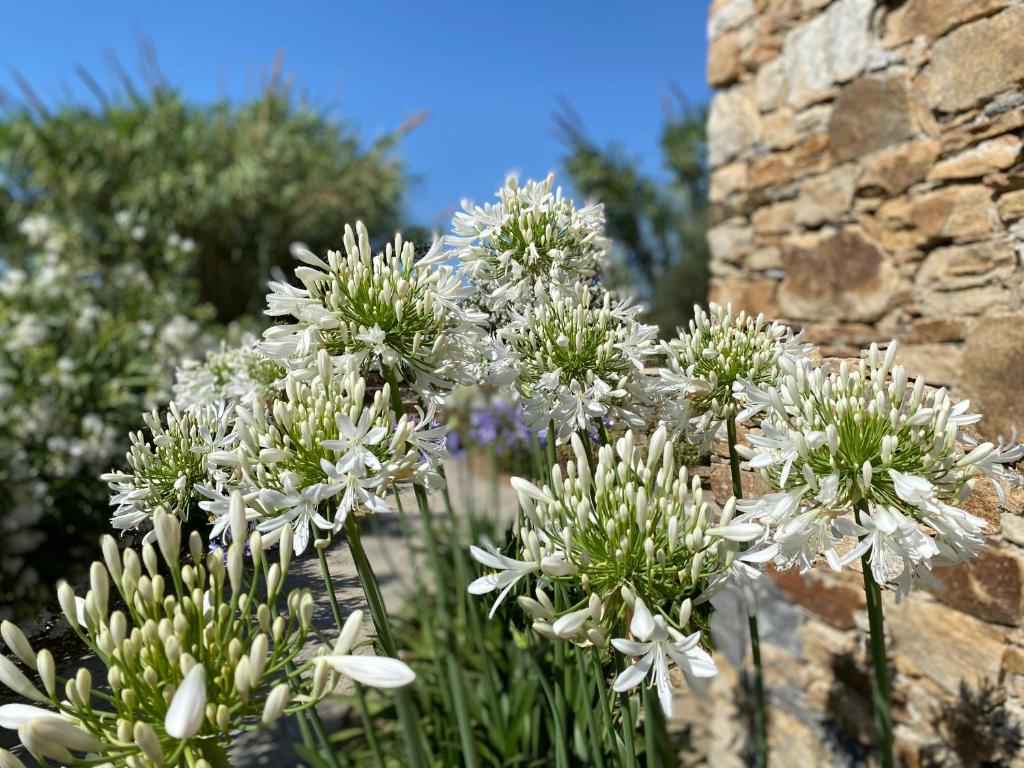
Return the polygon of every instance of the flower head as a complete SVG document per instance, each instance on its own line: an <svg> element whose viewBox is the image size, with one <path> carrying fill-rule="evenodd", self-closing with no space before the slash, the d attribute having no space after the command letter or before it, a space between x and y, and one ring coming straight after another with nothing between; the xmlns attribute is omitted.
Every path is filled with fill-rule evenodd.
<svg viewBox="0 0 1024 768"><path fill-rule="evenodd" d="M475 206L467 201L463 202L463 211L456 214L453 223L453 233L446 242L453 246L468 275L478 289L477 299L491 311L501 311L509 305L520 307L531 302L535 286L570 287L577 281L594 276L609 247L609 242L604 235L603 205L590 205L577 209L573 201L563 196L560 188L554 188L554 174L541 181L528 180L522 187L515 176L509 176L503 188L497 192L498 203Z"/></svg>
<svg viewBox="0 0 1024 768"><path fill-rule="evenodd" d="M233 347L222 346L219 350L208 352L203 362L188 359L176 372L176 381L174 387L175 402L183 409L192 409L206 405L229 404L252 404L267 400L280 393L283 385L284 369L261 352L255 339L247 338L240 345Z"/></svg>
<svg viewBox="0 0 1024 768"><path fill-rule="evenodd" d="M636 318L636 307L614 301L608 293L596 299L587 284L576 283L571 289L538 289L535 303L514 314L512 321L498 332L498 342L505 347L500 366L509 374L522 398L528 425L537 430L548 427L549 421L554 421L556 442L564 443L572 432L590 429L602 419L631 426L643 425L642 407L649 401L649 383L644 372L644 359L654 352L655 327L641 324Z"/></svg>
<svg viewBox="0 0 1024 768"><path fill-rule="evenodd" d="M775 491L758 500L740 503L748 515L769 525L778 548L777 565L810 568L820 554L836 569L867 553L877 583L896 582L901 596L934 565L950 564L972 557L984 545L984 521L959 508L980 475L1001 478L1004 464L1017 454L986 443L977 446L960 428L976 422L981 416L970 413L968 400L954 404L945 389L927 389L922 378L911 384L903 367L894 364L896 347L892 342L883 354L875 344L855 366L844 361L834 370L813 367L806 361L791 361L777 386L755 393L767 406L761 433L748 436L752 447L744 452ZM844 551L840 545L853 536L859 540Z"/></svg>
<svg viewBox="0 0 1024 768"><path fill-rule="evenodd" d="M269 328L261 349L267 356L294 370L312 366L318 350L326 350L344 368L353 359L362 373L390 371L413 386L425 398L437 397L459 383L472 383L481 357L481 314L464 308L464 300L471 292L454 268L446 264L439 242L417 260L415 246L398 235L381 253L373 254L365 227L358 222L355 230L346 225L343 251L329 251L326 260L298 247L295 256L305 264L294 271L303 288L272 281L266 314L292 319L290 323Z"/></svg>
<svg viewBox="0 0 1024 768"><path fill-rule="evenodd" d="M521 478L512 479L524 514L518 537L521 560L474 548L473 557L491 570L470 587L476 595L500 589L499 602L518 581L529 578L537 583L537 599L522 597L519 602L535 618L534 629L550 637L600 643L610 632L625 631L633 602L643 600L654 612L682 628L692 619L687 608L685 619L680 618L681 607L700 595L715 576L728 570L742 542L759 537L763 529L757 524L732 522L733 499L721 509L705 496L696 477L691 483L686 468L681 466L664 427L653 434L646 456L635 446L632 432L600 450L592 473L584 446L576 434L572 438L576 460L551 469L550 483L540 488ZM552 588L569 590L577 604L555 609L545 590Z"/></svg>
<svg viewBox="0 0 1024 768"><path fill-rule="evenodd" d="M64 583L57 592L69 624L105 668L110 695L94 693L91 672L83 667L60 688L52 655L44 649L37 654L12 625L4 624L4 638L15 637L14 650L39 676L38 688L5 657L0 657L0 682L52 709L20 704L0 706L0 725L17 728L28 751L71 765L78 761L72 753L101 753L111 764L163 764L173 757L195 764L206 744L226 746L237 729L308 707L331 690L339 677L334 665L318 668L333 656L324 646L307 662L298 658L309 636L314 603L308 589L283 590L291 548L286 540L279 561L269 562L263 537L257 532L248 539L252 565L242 560L246 526L243 501L236 493L230 511L235 536L227 551L205 552L198 532L190 536L187 555L181 555L180 522L162 510L155 513L156 548L149 544L120 553L111 536L103 539L104 562L94 562L90 572L90 589L82 600ZM380 679L397 677L396 661L388 659ZM373 684L372 657L367 658L361 681ZM122 607L113 609L111 588L115 589Z"/></svg>
<svg viewBox="0 0 1024 768"><path fill-rule="evenodd" d="M268 533L288 524L294 531L294 550L300 554L308 544L311 527L324 532L338 532L353 509L364 508L377 513L391 510L384 497L395 483L416 481L431 485L440 482L434 468L444 455L442 430L422 430L422 423L404 415L396 421L390 407L389 385L368 396L366 383L352 359L346 372L338 372L326 350L320 350L312 379L304 371L287 375L284 395L268 409L238 407L238 449L213 455L214 462L239 468L240 484L262 532ZM224 513L224 500L213 493L200 505L215 515Z"/></svg>
<svg viewBox="0 0 1024 768"><path fill-rule="evenodd" d="M696 306L688 331L663 344L668 366L660 371L665 392L685 397L693 418L690 428L698 435L712 434L722 421L731 418L747 418L763 408L762 401L746 397L746 390L736 390L737 382L742 381L758 387L774 383L780 374L780 361L798 360L811 350L811 345L801 342L802 333L794 335L789 327L774 322L768 323L761 314L753 318L744 312L734 314L732 308L711 303L706 312Z"/></svg>
<svg viewBox="0 0 1024 768"><path fill-rule="evenodd" d="M116 507L111 523L116 530L127 530L151 526L154 513L158 508L173 512L180 520L187 521L197 509L201 497L200 487L221 488L229 480L230 472L210 462L211 454L232 448L236 436L232 428L232 411L230 407L208 405L183 411L173 402L168 407L164 423L156 411L143 416L151 435L147 441L142 431L130 434L131 447L126 455L127 471L114 471L101 475L112 491L110 504ZM152 530L146 538L152 541Z"/></svg>

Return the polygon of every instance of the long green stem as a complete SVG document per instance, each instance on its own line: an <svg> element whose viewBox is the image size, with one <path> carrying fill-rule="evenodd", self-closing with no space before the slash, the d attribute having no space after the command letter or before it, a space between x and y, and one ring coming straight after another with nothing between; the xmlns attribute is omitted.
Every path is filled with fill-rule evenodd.
<svg viewBox="0 0 1024 768"><path fill-rule="evenodd" d="M364 689L361 684L357 683L355 685L356 702L364 725L364 732L377 768L386 768L373 724L370 720L369 709L367 703Z"/></svg>
<svg viewBox="0 0 1024 768"><path fill-rule="evenodd" d="M584 656L584 652L576 645L574 650L579 678L579 689L582 695L582 706L588 731L591 739L591 759L598 768L604 768L605 764L604 757L604 750L601 730L598 726L591 704L592 700L586 684L588 679ZM609 732L609 737L613 737L613 732Z"/></svg>
<svg viewBox="0 0 1024 768"><path fill-rule="evenodd" d="M883 607L880 587L872 576L869 553L865 552L861 557L866 603L869 621L870 641L874 671L872 682L873 713L880 760L882 768L892 768L894 764L893 751L893 730L891 712L890 687L885 644ZM856 518L860 523L860 513L865 510L862 504L856 509Z"/></svg>
<svg viewBox="0 0 1024 768"><path fill-rule="evenodd" d="M646 686L642 686L642 696L645 758L647 768L655 768L660 765L656 736L656 726L657 716L654 712L654 707L659 706L653 703L654 698L651 689Z"/></svg>
<svg viewBox="0 0 1024 768"><path fill-rule="evenodd" d="M603 726L608 736L615 744L620 756L620 764L626 764L626 758L624 747L616 738L611 706L608 699L607 684L604 667L601 658L601 651L594 646L592 657L593 665L595 669L595 680L597 685L599 704L602 715Z"/></svg>
<svg viewBox="0 0 1024 768"><path fill-rule="evenodd" d="M756 768L768 768L767 714L762 662L761 662L759 629L757 616L753 610L754 606L748 606L748 625L750 633L753 667L755 705L753 714L754 718L755 762ZM739 455L737 451L737 434L735 416L730 413L726 420L731 475L734 495L738 500L743 497Z"/></svg>
<svg viewBox="0 0 1024 768"><path fill-rule="evenodd" d="M636 759L636 749L634 740L635 720L632 712L631 699L630 695L626 691L619 694L621 721L621 727L624 745L625 758L624 765L628 768L636 768L637 764Z"/></svg>
<svg viewBox="0 0 1024 768"><path fill-rule="evenodd" d="M358 522L354 515L348 515L345 525L349 546L376 630L378 638L386 655L397 659L397 647L378 582L363 547ZM413 700L407 688L399 688L396 692L396 701L403 732L403 738L410 765L424 768L429 764L426 758L425 738L422 734L421 727Z"/></svg>

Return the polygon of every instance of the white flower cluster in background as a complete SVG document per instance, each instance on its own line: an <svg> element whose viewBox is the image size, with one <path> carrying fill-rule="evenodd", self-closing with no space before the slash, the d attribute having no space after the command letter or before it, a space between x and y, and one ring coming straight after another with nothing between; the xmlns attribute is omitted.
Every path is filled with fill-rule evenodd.
<svg viewBox="0 0 1024 768"><path fill-rule="evenodd" d="M173 366L196 346L200 338L198 323L178 310L178 298L159 291L143 270L127 264L118 269L116 290L99 277L102 269L69 245L70 237L50 218L37 216L22 222L21 231L37 250L26 267L0 266L0 507L0 617L37 602L45 593L34 552L44 542L63 549L73 560L91 548L106 504L97 475L123 454L122 435L138 423L138 413L167 401Z"/></svg>
<svg viewBox="0 0 1024 768"><path fill-rule="evenodd" d="M400 234L379 253L373 254L366 229L358 222L355 231L346 225L343 251L330 251L325 260L300 247L295 254L304 264L294 272L304 287L272 281L266 313L274 317L285 317L294 321L267 329L262 350L272 359L291 369L310 368L319 350L326 350L343 368L353 359L365 375L375 371L407 381L421 397L437 401L456 384L474 382L479 363L484 315L463 306L471 291L437 243L418 260L413 243L404 241Z"/></svg>
<svg viewBox="0 0 1024 768"><path fill-rule="evenodd" d="M529 180L521 186L515 176L509 176L504 187L497 192L498 202L480 207L464 200L463 211L455 215L452 225L453 234L445 238L478 291L476 300L500 321L502 311L509 305L520 307L533 303L536 285L552 288L569 288L578 281L596 276L611 244L605 236L603 206L598 204L579 208L555 186L553 173L542 181Z"/></svg>
<svg viewBox="0 0 1024 768"><path fill-rule="evenodd" d="M794 334L790 327L774 322L769 322L761 315L754 317L742 312L734 313L731 307L711 303L706 311L696 306L688 331L663 344L667 365L659 371L670 408L685 402L685 424L670 416L665 419L706 445L724 421L737 418L744 421L759 411L763 404L745 401L742 389L735 391L735 384L740 380L760 386L773 383L778 378L780 361L796 360L807 355L813 347L801 341L802 333Z"/></svg>
<svg viewBox="0 0 1024 768"><path fill-rule="evenodd" d="M578 283L567 289L538 287L535 304L523 308L521 313L513 309L510 323L497 332L499 351L492 369L500 381L506 371L522 397L528 425L537 430L547 429L550 421L554 424L556 442L564 444L575 431L587 432L604 423L637 427L644 425L644 408L651 403L651 382L644 372L644 360L655 352L656 327L641 324L636 318L637 308L616 301L606 292L596 298L586 284Z"/></svg>
<svg viewBox="0 0 1024 768"><path fill-rule="evenodd" d="M929 578L932 566L953 564L975 556L984 544L985 521L961 508L977 481L1004 477L1003 463L1019 459L1019 451L1005 451L988 442L979 445L961 429L980 420L965 400L955 404L945 389L927 389L922 378L911 383L904 368L895 364L896 345L892 342L883 354L875 344L857 364L841 363L836 370L814 367L806 360L783 360L784 375L774 387L746 386L745 398L765 411L760 433L748 436L753 448L745 450L752 467L759 468L774 492L756 500L740 502L748 518L767 524L778 547L777 565L810 569L820 555L836 570L868 553L873 577L878 584L894 583L900 596L906 595L918 580Z"/></svg>
<svg viewBox="0 0 1024 768"><path fill-rule="evenodd" d="M279 556L272 561L265 552L269 542L256 532L247 538L243 502L238 494L230 501L233 538L226 551L206 552L199 534L193 531L187 544L191 562L181 563L181 528L175 517L159 511L154 518L157 545L121 551L109 535L102 542L104 561L92 563L89 591L81 599L66 582L58 587L58 598L69 624L103 666L106 675L97 687L87 666L66 680L59 676L52 653L45 649L35 652L23 633L7 621L0 628L7 647L40 682L36 683L9 658L0 655L0 683L33 702L0 705L0 726L16 729L22 745L35 757L67 765L95 765L100 755L105 763L130 766L219 764L238 729L272 723L281 716L307 709L335 688L342 674L369 686L394 687L412 683L415 674L397 659L352 654L361 620L358 612L349 618L334 648L318 646L311 659L298 659L310 634L314 605L309 589L283 591L292 551L289 528L282 529ZM0 751L0 765L21 765L12 754ZM251 561L242 556L247 541Z"/></svg>
<svg viewBox="0 0 1024 768"><path fill-rule="evenodd" d="M176 372L174 388L174 399L180 408L188 409L209 405L249 404L268 401L282 392L285 370L260 352L258 339L246 336L239 345L231 346L222 343L220 349L209 351L202 362L191 359L184 361Z"/></svg>

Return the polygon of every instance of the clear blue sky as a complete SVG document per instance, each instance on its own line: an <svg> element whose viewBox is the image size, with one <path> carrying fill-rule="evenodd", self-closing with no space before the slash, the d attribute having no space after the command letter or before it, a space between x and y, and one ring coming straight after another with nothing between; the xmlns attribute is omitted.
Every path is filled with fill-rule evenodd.
<svg viewBox="0 0 1024 768"><path fill-rule="evenodd" d="M657 142L670 85L677 85L693 103L706 102L706 0L662 0L647 2L574 1L460 2L250 2L208 0L204 3L78 2L6 2L0 27L0 87L14 91L10 71L15 68L49 101L60 101L65 88L85 94L72 68L81 63L105 85L114 82L106 58L112 51L130 72L138 72L137 30L152 40L165 78L195 100L240 99L255 92L260 71L268 67L277 51L284 52L287 70L320 101L337 103L337 114L355 123L365 138L381 135L423 109L431 117L402 142L399 152L419 180L406 198L411 218L428 226L441 225L463 198L488 200L510 169L535 177L558 168L562 148L551 134L552 117L561 96L573 105L596 142L619 141L652 172L660 170Z"/></svg>

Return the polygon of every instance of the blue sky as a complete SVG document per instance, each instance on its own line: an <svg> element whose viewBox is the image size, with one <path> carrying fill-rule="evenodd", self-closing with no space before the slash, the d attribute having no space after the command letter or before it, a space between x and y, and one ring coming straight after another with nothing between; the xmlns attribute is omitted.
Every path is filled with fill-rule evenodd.
<svg viewBox="0 0 1024 768"><path fill-rule="evenodd" d="M165 78L195 100L241 99L256 92L260 74L282 50L288 71L320 102L337 104L337 114L355 123L365 138L378 136L425 109L431 116L401 143L399 152L419 179L406 198L411 218L428 226L442 225L463 196L478 201L488 200L510 169L536 177L558 169L562 148L550 132L559 97L567 99L582 117L589 135L599 143L618 140L652 172L659 171L658 136L670 87L675 84L695 104L710 98L705 78L707 0L516 2L249 2L208 0L204 3L63 2L6 4L0 36L0 87L12 91L11 69L19 71L48 101L59 101L64 88L85 94L72 68L81 63L104 84L114 82L106 58L112 51L130 72L138 72L137 30L152 40Z"/></svg>

